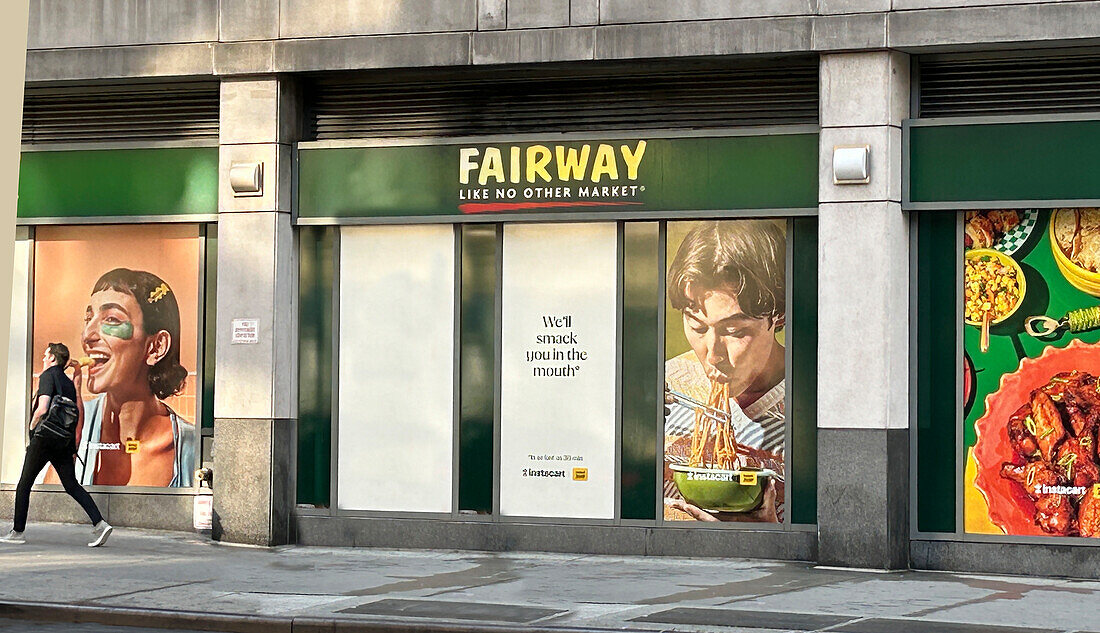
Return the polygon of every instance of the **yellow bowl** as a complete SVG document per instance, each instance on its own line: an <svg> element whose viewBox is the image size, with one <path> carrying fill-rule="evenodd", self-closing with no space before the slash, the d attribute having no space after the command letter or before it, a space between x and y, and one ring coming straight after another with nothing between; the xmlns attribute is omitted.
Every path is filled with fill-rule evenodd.
<svg viewBox="0 0 1100 633"><path fill-rule="evenodd" d="M1100 297L1100 273L1092 272L1074 263L1067 257L1058 244L1055 235L1055 215L1063 211L1057 210L1052 215L1049 222L1049 234L1052 254L1059 270L1069 283L1080 290L1095 297Z"/></svg>
<svg viewBox="0 0 1100 633"><path fill-rule="evenodd" d="M985 256L989 256L1015 269L1017 278L1019 285L1019 295L1016 304L1005 314L991 321L992 324L997 324L1002 322L1011 317L1019 308L1022 304L1026 293L1026 279L1020 266L1016 261L1009 256L993 249L972 249L965 252L965 259L977 259ZM981 322L976 322L963 318L968 325L981 326Z"/></svg>

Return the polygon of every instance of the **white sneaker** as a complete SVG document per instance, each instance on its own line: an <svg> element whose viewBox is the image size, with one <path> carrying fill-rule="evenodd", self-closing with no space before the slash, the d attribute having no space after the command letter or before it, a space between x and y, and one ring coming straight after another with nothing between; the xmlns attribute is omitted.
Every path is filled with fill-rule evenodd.
<svg viewBox="0 0 1100 633"><path fill-rule="evenodd" d="M11 530L8 534L0 538L0 543L7 544L23 544L26 542L22 532L18 532Z"/></svg>
<svg viewBox="0 0 1100 633"><path fill-rule="evenodd" d="M101 521L93 527L93 532L94 540L87 545L90 547L98 547L106 543L107 540L113 531L113 527L104 521Z"/></svg>

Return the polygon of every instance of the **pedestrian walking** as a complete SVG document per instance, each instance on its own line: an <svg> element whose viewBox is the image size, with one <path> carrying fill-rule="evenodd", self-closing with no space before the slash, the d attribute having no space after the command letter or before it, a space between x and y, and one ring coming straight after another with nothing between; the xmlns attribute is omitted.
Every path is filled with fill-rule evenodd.
<svg viewBox="0 0 1100 633"><path fill-rule="evenodd" d="M94 501L76 479L74 461L76 450L75 428L79 409L78 383L82 380L79 366L74 373L75 382L66 375L64 370L69 364L69 350L63 343L50 343L44 351L39 386L32 404L34 408L31 418L31 438L26 450L24 465L16 493L13 529L5 536L0 537L0 544L21 544L25 542L23 534L26 526L31 488L42 469L51 463L66 492L78 502L87 514L94 527L90 547L98 547L106 542L113 529L103 518Z"/></svg>

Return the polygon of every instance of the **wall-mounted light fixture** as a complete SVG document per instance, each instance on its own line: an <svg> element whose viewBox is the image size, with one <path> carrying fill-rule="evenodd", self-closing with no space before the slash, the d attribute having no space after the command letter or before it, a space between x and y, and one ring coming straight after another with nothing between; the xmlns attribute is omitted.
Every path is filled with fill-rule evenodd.
<svg viewBox="0 0 1100 633"><path fill-rule="evenodd" d="M869 161L870 146L866 145L856 146L835 146L833 150L833 166L834 184L840 185L857 184L866 184L870 182Z"/></svg>
<svg viewBox="0 0 1100 633"><path fill-rule="evenodd" d="M235 197L263 196L263 162L250 162L248 163L233 163L230 168L230 184Z"/></svg>

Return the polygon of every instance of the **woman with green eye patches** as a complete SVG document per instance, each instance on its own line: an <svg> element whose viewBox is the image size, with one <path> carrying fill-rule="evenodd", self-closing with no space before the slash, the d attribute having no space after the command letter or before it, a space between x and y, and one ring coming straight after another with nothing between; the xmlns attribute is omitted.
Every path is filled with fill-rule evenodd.
<svg viewBox="0 0 1100 633"><path fill-rule="evenodd" d="M84 404L82 428L78 454L83 462L77 464L77 476L86 485L122 485L192 487L196 436L194 425L183 419L162 401L182 390L188 372L180 363L180 313L175 295L164 281L152 273L119 268L104 274L94 285L85 315L82 343L85 355L91 359L86 385L88 390L100 396Z"/></svg>

